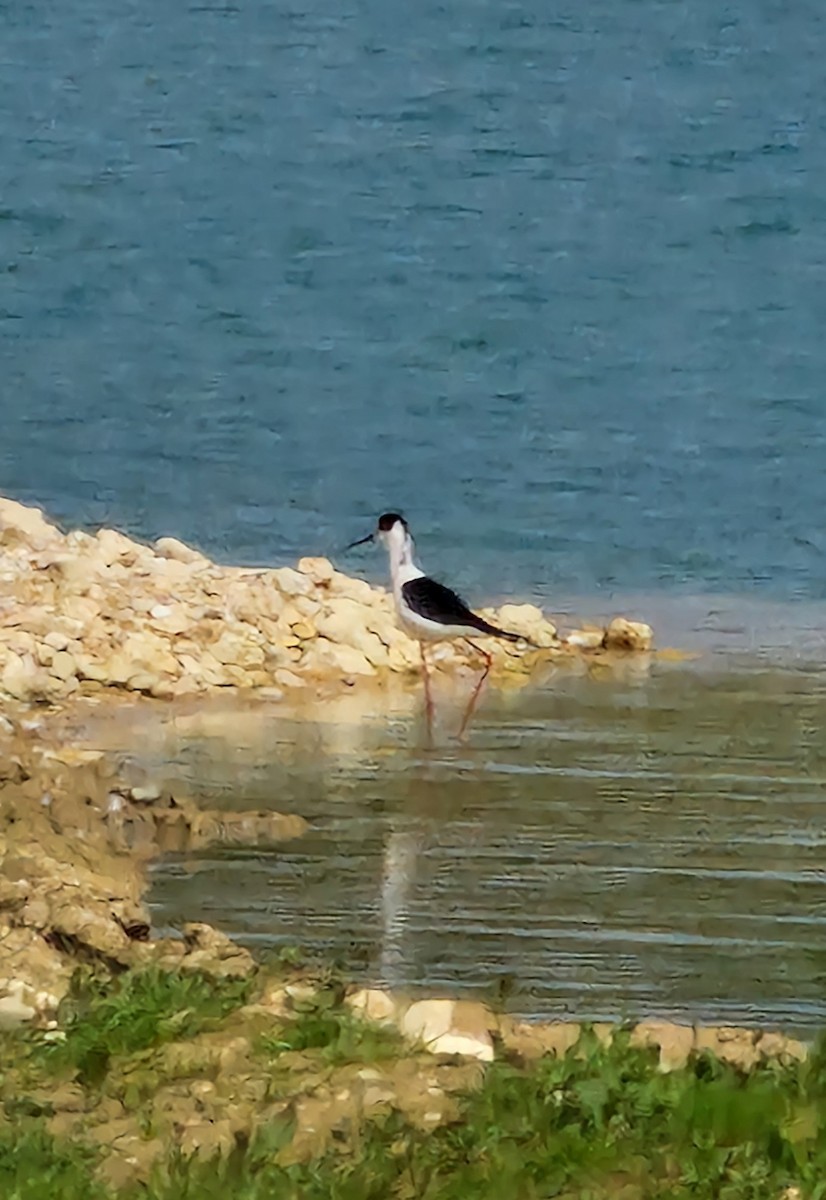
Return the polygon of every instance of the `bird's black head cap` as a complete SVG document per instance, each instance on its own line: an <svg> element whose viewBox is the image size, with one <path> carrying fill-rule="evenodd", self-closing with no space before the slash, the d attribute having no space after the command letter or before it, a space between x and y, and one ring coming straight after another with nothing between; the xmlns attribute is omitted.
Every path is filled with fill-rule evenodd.
<svg viewBox="0 0 826 1200"><path fill-rule="evenodd" d="M394 512L389 512L381 515L378 519L378 530L381 532L389 531L395 524L400 523L407 529L407 522L401 514Z"/></svg>

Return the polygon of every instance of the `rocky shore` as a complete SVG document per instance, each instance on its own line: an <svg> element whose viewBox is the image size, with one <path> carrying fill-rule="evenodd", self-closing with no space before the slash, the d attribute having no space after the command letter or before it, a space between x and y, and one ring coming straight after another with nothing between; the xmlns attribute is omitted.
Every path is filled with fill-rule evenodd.
<svg viewBox="0 0 826 1200"><path fill-rule="evenodd" d="M112 530L62 532L37 509L0 498L0 695L19 701L60 703L109 688L170 700L230 688L276 698L297 689L322 684L351 686L358 681L400 677L418 670L418 647L397 627L390 594L336 570L326 558L302 558L295 567L262 569L222 566L170 536L148 546ZM506 604L498 610L482 610L486 617L528 637L538 650L523 644L493 643L494 679L529 674L545 663L577 657L650 650L653 631L646 625L617 617L605 628L576 629L563 636L538 607L528 604ZM448 673L466 666L468 659L453 645L440 645L433 653L436 668Z"/></svg>
<svg viewBox="0 0 826 1200"><path fill-rule="evenodd" d="M409 1195L406 1170L386 1150L426 1159L435 1145L447 1166L422 1166L435 1172L464 1170L450 1128L462 1123L483 1145L489 1103L507 1120L516 1096L547 1111L547 1092L582 1105L570 1118L589 1148L590 1097L616 1076L629 1105L639 1085L644 1120L652 1113L643 1072L680 1073L687 1097L700 1079L713 1090L723 1076L703 1074L702 1060L715 1060L734 1089L742 1078L760 1076L754 1087L808 1088L807 1045L776 1032L644 1021L630 1028L523 1022L479 1004L440 996L426 999L340 985L316 968L269 973L221 932L204 924L185 924L178 937L155 937L144 899L147 865L158 855L221 843L272 845L304 833L305 822L293 814L211 811L192 796L123 778L117 758L68 735L66 717L84 697L102 709L127 694L143 707L237 691L287 705L302 696L329 705L338 690L414 675L418 648L397 629L388 593L340 573L325 559L302 559L295 568L256 570L220 566L171 538L145 546L110 530L63 534L36 510L0 499L0 1088L0 1183L30 1171L30 1197L43 1195L44 1178L74 1180L66 1194L116 1195L137 1185L164 1199L181 1194L177 1172L221 1160L254 1174L260 1145L281 1188L302 1163L311 1174L284 1195L306 1195L321 1162L328 1182L351 1170L371 1171L370 1144L393 1176L392 1194ZM546 663L614 663L634 655L644 661L653 641L650 627L618 617L605 628L574 630L565 636L532 605L507 605L485 615L524 634L540 648L497 646L493 681L525 680ZM451 645L436 652L445 679L470 667ZM662 1158L663 1179L673 1176L671 1148ZM766 1154L784 1132L766 1131ZM636 1153L629 1180L644 1159ZM444 1143L429 1140L444 1128Z"/></svg>

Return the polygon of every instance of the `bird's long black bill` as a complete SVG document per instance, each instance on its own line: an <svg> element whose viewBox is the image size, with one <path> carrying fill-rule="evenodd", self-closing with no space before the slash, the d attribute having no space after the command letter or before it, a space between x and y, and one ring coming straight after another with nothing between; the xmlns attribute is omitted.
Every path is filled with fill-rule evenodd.
<svg viewBox="0 0 826 1200"><path fill-rule="evenodd" d="M367 536L352 542L344 548L348 551L358 546L374 541L374 534L370 532Z"/></svg>

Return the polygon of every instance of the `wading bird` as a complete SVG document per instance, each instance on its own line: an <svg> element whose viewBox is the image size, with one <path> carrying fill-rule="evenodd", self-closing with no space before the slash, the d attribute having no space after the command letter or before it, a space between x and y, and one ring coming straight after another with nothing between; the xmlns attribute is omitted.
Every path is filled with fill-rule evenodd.
<svg viewBox="0 0 826 1200"><path fill-rule="evenodd" d="M380 516L375 530L365 537L351 543L348 549L379 539L388 551L394 599L400 624L420 645L428 730L432 729L433 706L425 648L425 643L462 639L484 660L484 669L473 691L459 731L460 739L465 732L492 664L492 656L470 639L469 634L505 639L512 642L527 641L522 635L497 628L472 611L454 591L426 575L414 562L413 541L406 520L398 513L390 512Z"/></svg>

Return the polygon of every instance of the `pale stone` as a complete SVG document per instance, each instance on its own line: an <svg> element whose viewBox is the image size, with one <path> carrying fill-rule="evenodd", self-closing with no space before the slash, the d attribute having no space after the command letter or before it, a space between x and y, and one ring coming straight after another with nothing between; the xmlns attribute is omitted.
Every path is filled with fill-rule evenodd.
<svg viewBox="0 0 826 1200"><path fill-rule="evenodd" d="M28 631L21 629L12 629L6 633L5 641L8 649L16 653L21 656L31 656L36 652L37 644L35 637Z"/></svg>
<svg viewBox="0 0 826 1200"><path fill-rule="evenodd" d="M152 573L155 578L156 586L162 586L172 592L179 592L182 588L191 587L194 575L204 575L209 564L207 558L194 562L183 562L176 558L169 558L157 556L153 558Z"/></svg>
<svg viewBox="0 0 826 1200"><path fill-rule="evenodd" d="M101 606L99 600L95 599L90 595L84 596L72 595L60 601L60 618L64 627L62 632L68 632L66 625L67 621L72 622L79 637L94 622L101 616Z"/></svg>
<svg viewBox="0 0 826 1200"><path fill-rule="evenodd" d="M289 999L293 1005L299 1005L311 1003L315 998L317 994L317 988L311 984L304 982L299 982L286 985L284 989L285 994Z"/></svg>
<svg viewBox="0 0 826 1200"><path fill-rule="evenodd" d="M549 1053L561 1058L576 1045L581 1035L581 1027L578 1023L558 1022L547 1022L537 1023L517 1021L504 1016L500 1021L499 1034L506 1048L528 1059L537 1058Z"/></svg>
<svg viewBox="0 0 826 1200"><path fill-rule="evenodd" d="M633 622L621 617L616 617L610 623L605 631L604 638L604 644L606 648L611 649L642 651L650 650L653 640L653 631L649 625L638 622Z"/></svg>
<svg viewBox="0 0 826 1200"><path fill-rule="evenodd" d="M516 633L520 633L538 646L545 648L553 645L557 639L556 627L545 616L537 606L529 604L515 604L509 603L502 606L492 617L493 622L503 628Z"/></svg>
<svg viewBox="0 0 826 1200"><path fill-rule="evenodd" d="M126 536L112 529L101 529L96 535L94 552L99 559L109 566L119 560L128 560L131 566L136 559L139 547Z"/></svg>
<svg viewBox="0 0 826 1200"><path fill-rule="evenodd" d="M603 630L591 629L580 629L569 633L565 639L567 644L576 648L588 651L596 650L603 647L605 634Z"/></svg>
<svg viewBox="0 0 826 1200"><path fill-rule="evenodd" d="M154 542L154 551L160 558L173 560L188 565L207 565L209 561L203 554L174 537L163 537Z"/></svg>
<svg viewBox="0 0 826 1200"><path fill-rule="evenodd" d="M400 645L414 648L418 651L417 643L411 639L398 625L394 611L386 612L379 609L361 606L361 618L367 630L376 635L389 650Z"/></svg>
<svg viewBox="0 0 826 1200"><path fill-rule="evenodd" d="M45 695L49 687L49 678L45 671L38 667L33 657L29 654L20 655L12 651L8 655L0 679L0 690L18 700L33 700Z"/></svg>
<svg viewBox="0 0 826 1200"><path fill-rule="evenodd" d="M158 676L150 672L142 671L138 671L131 675L126 681L126 686L129 690L139 692L156 695L159 692L164 693L164 681Z"/></svg>
<svg viewBox="0 0 826 1200"><path fill-rule="evenodd" d="M38 665L48 669L51 665L54 659L56 652L50 647L44 644L36 644L34 652L34 657Z"/></svg>
<svg viewBox="0 0 826 1200"><path fill-rule="evenodd" d="M127 635L122 644L111 656L106 664L110 679L117 683L124 683L132 676L139 673L179 675L179 663L164 639L150 630L144 630Z"/></svg>
<svg viewBox="0 0 826 1200"><path fill-rule="evenodd" d="M317 621L318 633L329 640L343 646L349 646L360 651L372 666L383 667L388 665L389 658L387 648L378 635L365 628L365 612L360 606L349 600L339 600L335 609L319 617Z"/></svg>
<svg viewBox="0 0 826 1200"><path fill-rule="evenodd" d="M153 622L153 627L160 633L174 637L184 633L192 626L193 619L182 606L154 605L150 611L150 616Z"/></svg>
<svg viewBox="0 0 826 1200"><path fill-rule="evenodd" d="M359 1079L366 1082L374 1082L383 1079L384 1077L381 1072L374 1068L365 1067L358 1070L355 1076Z"/></svg>
<svg viewBox="0 0 826 1200"><path fill-rule="evenodd" d="M407 645L401 644L393 645L388 652L388 668L395 672L408 672L419 668L420 662L420 654L419 649L415 642L409 641Z"/></svg>
<svg viewBox="0 0 826 1200"><path fill-rule="evenodd" d="M35 1007L24 998L27 989L22 981L16 980L7 984L6 989L7 994L0 997L0 1028L11 1028L23 1024L37 1016Z"/></svg>
<svg viewBox="0 0 826 1200"><path fill-rule="evenodd" d="M70 640L64 633L54 630L46 634L43 640L44 644L55 651L62 651L68 648Z"/></svg>
<svg viewBox="0 0 826 1200"><path fill-rule="evenodd" d="M273 1016L282 1017L289 1015L290 1011L286 989L283 985L277 983L268 985L258 1003Z"/></svg>
<svg viewBox="0 0 826 1200"><path fill-rule="evenodd" d="M734 1027L724 1027L702 1026L695 1029L695 1048L698 1052L707 1051L720 1059L744 1070L750 1070L759 1060L760 1056L756 1043L757 1035L755 1031Z"/></svg>
<svg viewBox="0 0 826 1200"><path fill-rule="evenodd" d="M54 554L47 568L55 580L67 588L85 592L99 577L100 571L106 569L104 565L89 557L74 557L62 554Z"/></svg>
<svg viewBox="0 0 826 1200"><path fill-rule="evenodd" d="M756 1048L762 1057L770 1059L778 1059L785 1062L790 1060L805 1061L808 1055L808 1051L806 1045L798 1040L776 1032L765 1032L759 1037Z"/></svg>
<svg viewBox="0 0 826 1200"><path fill-rule="evenodd" d="M392 1103L394 1099L395 1095L394 1091L392 1087L377 1087L375 1086L366 1088L362 1097L362 1104L364 1108L368 1110Z"/></svg>
<svg viewBox="0 0 826 1200"><path fill-rule="evenodd" d="M26 506L13 500L0 497L0 530L7 529L13 529L30 538L36 540L50 541L60 534L57 528L48 522L39 508Z"/></svg>
<svg viewBox="0 0 826 1200"><path fill-rule="evenodd" d="M130 789L130 798L137 803L151 803L160 799L162 794L162 789L156 784L149 784L141 786L135 786Z"/></svg>
<svg viewBox="0 0 826 1200"><path fill-rule="evenodd" d="M292 625L292 633L300 640L310 640L318 635L318 631L314 625L309 620L299 620Z"/></svg>
<svg viewBox="0 0 826 1200"><path fill-rule="evenodd" d="M685 1066L694 1048L695 1033L693 1028L663 1021L645 1020L637 1025L631 1032L630 1045L659 1048L659 1065L662 1072L668 1072Z"/></svg>
<svg viewBox="0 0 826 1200"><path fill-rule="evenodd" d="M274 673L274 680L280 687L289 688L301 688L306 686L306 681L294 672L284 667L277 669Z"/></svg>
<svg viewBox="0 0 826 1200"><path fill-rule="evenodd" d="M362 604L372 604L379 590L374 589L366 581L352 578L341 573L335 572L330 582L329 589L331 593L354 600Z"/></svg>
<svg viewBox="0 0 826 1200"><path fill-rule="evenodd" d="M326 672L333 670L345 676L352 675L375 675L376 671L362 652L349 645L339 645L320 637L309 645L307 664L309 668L319 667Z"/></svg>
<svg viewBox="0 0 826 1200"><path fill-rule="evenodd" d="M306 575L317 585L328 585L334 575L334 569L329 560L323 557L303 557L297 564L298 571Z"/></svg>
<svg viewBox="0 0 826 1200"><path fill-rule="evenodd" d="M290 597L294 596L309 595L313 590L313 582L308 576L292 568L284 567L272 572L273 579L282 594Z"/></svg>
<svg viewBox="0 0 826 1200"><path fill-rule="evenodd" d="M74 658L72 654L66 651L58 651L53 656L50 666L50 673L60 679L67 681L76 674L77 666Z"/></svg>
<svg viewBox="0 0 826 1200"><path fill-rule="evenodd" d="M217 642L210 646L210 651L220 663L246 667L258 666L264 663L265 655L262 647L244 638L238 633L227 631L220 636Z"/></svg>
<svg viewBox="0 0 826 1200"><path fill-rule="evenodd" d="M289 602L300 615L301 617L314 621L316 617L322 610L322 603L313 595L305 596L294 596Z"/></svg>
<svg viewBox="0 0 826 1200"><path fill-rule="evenodd" d="M392 995L379 989L368 988L359 990L346 998L346 1002L353 1012L368 1021L382 1024L394 1022L398 1006Z"/></svg>
<svg viewBox="0 0 826 1200"><path fill-rule="evenodd" d="M108 682L119 684L125 684L130 677L135 673L136 664L121 651L115 651L104 665L104 679Z"/></svg>
<svg viewBox="0 0 826 1200"><path fill-rule="evenodd" d="M80 654L75 655L76 670L79 678L97 682L106 682L109 678L108 671L101 661L88 655Z"/></svg>
<svg viewBox="0 0 826 1200"><path fill-rule="evenodd" d="M448 999L429 999L413 1003L402 1016L399 1025L402 1035L412 1041L421 1042L429 1047L435 1040L450 1033L456 1001Z"/></svg>
<svg viewBox="0 0 826 1200"><path fill-rule="evenodd" d="M426 1046L433 1054L454 1055L473 1058L486 1062L493 1061L494 1055L493 1046L489 1034L479 1037L459 1032L451 1031L436 1038Z"/></svg>

